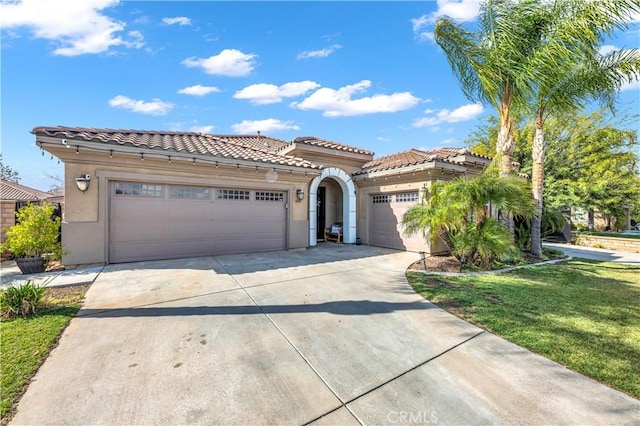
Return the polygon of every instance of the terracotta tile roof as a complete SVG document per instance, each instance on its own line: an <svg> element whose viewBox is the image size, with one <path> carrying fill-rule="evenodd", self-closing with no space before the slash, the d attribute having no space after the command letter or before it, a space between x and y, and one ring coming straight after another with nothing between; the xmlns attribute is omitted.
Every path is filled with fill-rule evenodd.
<svg viewBox="0 0 640 426"><path fill-rule="evenodd" d="M342 151L351 152L359 154L369 155L373 155L375 153L356 147L350 146L335 142L317 138L312 136L304 136L295 138L292 143L297 144L304 144L326 148Z"/></svg>
<svg viewBox="0 0 640 426"><path fill-rule="evenodd" d="M221 140L225 140L250 147L260 150L266 150L267 152L274 153L285 147L290 145L290 142L267 136L261 135L209 135Z"/></svg>
<svg viewBox="0 0 640 426"><path fill-rule="evenodd" d="M20 184L0 179L0 199L5 200L28 201L43 200L53 196L51 194L21 185Z"/></svg>
<svg viewBox="0 0 640 426"><path fill-rule="evenodd" d="M463 164L453 158L462 155L468 155L484 159L490 159L488 157L476 154L465 148L440 148L429 151L425 151L417 149L411 149L398 153L375 159L363 165L361 169L353 174L357 175L380 171L422 164L438 160L452 163Z"/></svg>
<svg viewBox="0 0 640 426"><path fill-rule="evenodd" d="M115 145L137 147L157 151L184 153L283 165L316 169L320 167L302 158L276 154L266 147L258 148L258 141L257 136L214 135L191 132L106 129L69 127L57 126L59 127L36 127L31 132L38 136L46 136L71 140L68 144L73 145L73 140L99 143L109 145ZM286 144L286 142L261 136L260 143L265 139L272 142Z"/></svg>

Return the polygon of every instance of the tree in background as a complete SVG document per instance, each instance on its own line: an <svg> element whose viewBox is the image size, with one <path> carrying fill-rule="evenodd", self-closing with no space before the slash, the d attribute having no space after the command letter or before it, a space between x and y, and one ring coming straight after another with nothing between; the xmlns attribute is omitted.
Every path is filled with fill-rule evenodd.
<svg viewBox="0 0 640 426"><path fill-rule="evenodd" d="M632 218L640 222L640 161L638 135L633 127L637 125L639 116L620 116L614 121L610 115L601 110L587 114L574 111L550 117L545 122L546 148L544 197L546 210L559 210L569 207L579 207L591 212L597 210L618 224L624 223L626 206L630 206ZM517 143L513 158L522 162L521 172L529 174L533 168L533 160L530 155L535 129L534 123L529 122L513 134ZM487 123L480 125L465 143L475 151L481 153L493 151L496 140L492 137L497 131L496 117L489 117Z"/></svg>
<svg viewBox="0 0 640 426"><path fill-rule="evenodd" d="M544 161L545 147L544 126L548 116L582 108L586 100L599 100L613 110L617 94L623 83L635 80L640 74L640 52L637 48L610 52L603 56L599 52L600 44L616 30L626 29L628 21L634 13L640 12L640 3L623 0L602 0L596 1L564 0L557 2L541 2L536 20L542 30L533 35L541 38L532 41L535 47L523 66L531 70L531 74L537 76L532 83L533 95L529 103L533 113L535 130L532 147L532 193L536 203L537 214L532 218L531 235L531 252L538 256L542 253L541 238L541 223L543 208Z"/></svg>
<svg viewBox="0 0 640 426"><path fill-rule="evenodd" d="M5 165L1 153L0 156L0 175L1 179L15 183L19 183L19 172L7 165Z"/></svg>

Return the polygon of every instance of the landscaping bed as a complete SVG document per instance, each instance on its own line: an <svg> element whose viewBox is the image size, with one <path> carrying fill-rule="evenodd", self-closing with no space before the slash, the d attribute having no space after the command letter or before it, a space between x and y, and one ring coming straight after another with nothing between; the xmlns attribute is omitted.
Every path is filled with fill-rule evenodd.
<svg viewBox="0 0 640 426"><path fill-rule="evenodd" d="M476 272L481 270L471 265L461 265L460 261L451 255L444 255L440 256L428 256L423 260L418 260L409 266L409 270L418 270L436 272ZM493 270L533 264L545 261L566 258L566 256L559 251L545 248L543 257L537 257L528 252L522 252L522 258L509 262L495 263Z"/></svg>
<svg viewBox="0 0 640 426"><path fill-rule="evenodd" d="M640 398L640 325L640 269L636 266L575 259L560 264L539 266L497 274L465 276L440 276L408 271L407 278L415 291L442 308L461 318L517 344L566 366L571 369L624 392L636 398Z"/></svg>

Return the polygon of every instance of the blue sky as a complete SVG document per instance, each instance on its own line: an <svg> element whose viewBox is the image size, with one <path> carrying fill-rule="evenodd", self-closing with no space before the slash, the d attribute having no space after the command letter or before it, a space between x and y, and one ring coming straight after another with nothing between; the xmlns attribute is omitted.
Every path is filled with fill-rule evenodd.
<svg viewBox="0 0 640 426"><path fill-rule="evenodd" d="M69 126L132 129L196 131L222 134L261 132L285 140L310 135L368 149L381 156L411 148L429 149L445 146L461 146L468 135L492 111L465 99L440 49L430 38L434 20L443 13L473 25L478 11L478 0L457 0L386 2L193 2L86 0L80 1L32 0L0 4L0 24L2 31L1 68L1 129L3 161L19 171L22 184L45 190L55 183L44 174L63 175L63 165L41 154L29 132L34 126ZM639 46L638 19L625 34L620 34L602 49ZM622 110L640 111L640 87L634 83L620 93Z"/></svg>

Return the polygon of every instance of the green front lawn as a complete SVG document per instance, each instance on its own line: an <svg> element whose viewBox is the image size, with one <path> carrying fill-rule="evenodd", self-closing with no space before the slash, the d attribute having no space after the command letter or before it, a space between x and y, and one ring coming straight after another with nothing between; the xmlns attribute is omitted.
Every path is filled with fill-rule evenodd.
<svg viewBox="0 0 640 426"><path fill-rule="evenodd" d="M417 292L427 299L466 320L585 375L640 399L640 282L640 267L591 261L580 259L554 265L527 268L503 274L460 277L428 276L412 272L406 274L409 282Z"/></svg>
<svg viewBox="0 0 640 426"><path fill-rule="evenodd" d="M56 288L48 289L45 294L49 308L31 317L23 318L3 319L0 323L0 388L1 392L0 405L1 424L6 424L13 412L14 406L30 380L56 343L58 338L69 322L78 310L88 286L80 286L66 289Z"/></svg>

